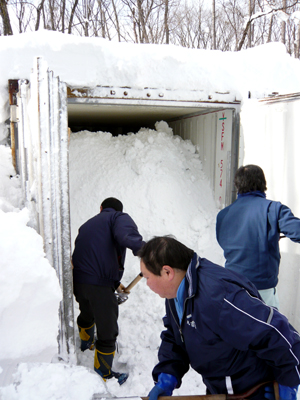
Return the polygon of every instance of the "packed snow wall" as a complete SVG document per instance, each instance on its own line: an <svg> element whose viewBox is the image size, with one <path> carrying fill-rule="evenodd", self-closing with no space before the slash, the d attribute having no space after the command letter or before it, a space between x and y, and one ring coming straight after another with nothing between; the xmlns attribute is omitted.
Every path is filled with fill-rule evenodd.
<svg viewBox="0 0 300 400"><path fill-rule="evenodd" d="M123 203L125 212L132 216L146 240L154 236L169 234L174 235L184 243L208 258L214 258L218 253L216 262L222 262L222 252L216 241L215 234L215 220L218 209L215 203L209 180L203 170L200 157L190 140L183 140L178 136L174 136L172 130L166 122L159 121L154 130L143 128L138 132L127 135L114 136L108 132L95 132L81 131L70 135L69 161L71 225L72 246L73 245L79 226L99 212L101 202L107 197L118 197Z"/></svg>

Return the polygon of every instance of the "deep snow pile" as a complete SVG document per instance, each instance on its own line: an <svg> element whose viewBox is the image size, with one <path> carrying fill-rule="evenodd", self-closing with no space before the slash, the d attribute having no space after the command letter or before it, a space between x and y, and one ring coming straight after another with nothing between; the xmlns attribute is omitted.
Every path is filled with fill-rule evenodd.
<svg viewBox="0 0 300 400"><path fill-rule="evenodd" d="M69 162L70 166L70 199L72 226L72 244L77 234L78 227L89 218L99 212L100 204L104 198L113 196L121 199L124 205L124 211L133 217L145 239L149 239L155 235L172 234L179 240L209 258L222 253L216 241L214 224L217 211L209 182L202 170L202 165L194 145L189 141L184 141L178 136L173 136L172 130L164 121L156 123L156 130L142 129L136 134L114 137L108 132L93 133L85 131L71 134ZM223 262L219 257L216 262Z"/></svg>

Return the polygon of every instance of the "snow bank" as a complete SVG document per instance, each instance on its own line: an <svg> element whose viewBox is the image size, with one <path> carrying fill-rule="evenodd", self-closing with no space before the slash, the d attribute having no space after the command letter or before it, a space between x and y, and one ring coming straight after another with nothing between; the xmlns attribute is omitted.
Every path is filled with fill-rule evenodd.
<svg viewBox="0 0 300 400"><path fill-rule="evenodd" d="M50 265L44 254L42 237L33 229L27 226L29 219L29 214L26 208L20 211L18 207L22 204L20 184L17 176L13 175L12 163L9 149L4 146L0 146L0 226L0 252L1 256L0 265L1 272L0 289L0 359L10 359L24 357L30 355L38 354L46 349L52 348L53 355L57 352L57 337L59 320L58 313L59 303L62 297L60 287L54 270Z"/></svg>
<svg viewBox="0 0 300 400"><path fill-rule="evenodd" d="M52 400L56 399L71 400L77 399L84 400L91 400L93 393L105 393L104 383L95 374L91 373L84 367L78 367L61 364L29 363L21 363L15 376L15 381L17 384L8 386L0 389L0 398L12 400Z"/></svg>
<svg viewBox="0 0 300 400"><path fill-rule="evenodd" d="M0 243L1 265L0 296L0 350L1 358L12 358L36 354L49 347L57 348L57 336L59 320L58 315L58 309L61 293L55 271L44 256L42 238L35 230L25 225L29 222L28 210L24 209L18 213L5 213L0 210ZM12 339L12 335L17 337L12 346L8 345Z"/></svg>
<svg viewBox="0 0 300 400"><path fill-rule="evenodd" d="M0 204L0 210L7 212L12 211L18 211L22 204L21 191L19 178L16 175L12 162L11 153L10 147L0 146Z"/></svg>

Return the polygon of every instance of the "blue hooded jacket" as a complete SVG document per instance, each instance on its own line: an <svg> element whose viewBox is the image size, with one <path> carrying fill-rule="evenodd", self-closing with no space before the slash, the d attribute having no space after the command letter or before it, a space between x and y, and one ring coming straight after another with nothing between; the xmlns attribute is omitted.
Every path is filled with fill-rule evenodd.
<svg viewBox="0 0 300 400"><path fill-rule="evenodd" d="M122 212L116 211L112 208L106 208L82 225L79 229L78 235L75 241L75 248L72 257L73 267L73 282L104 286L118 287L124 271L124 267L126 252L126 248L130 248L135 256L138 251L144 244L143 238L139 233L136 225L132 219L128 214Z"/></svg>
<svg viewBox="0 0 300 400"><path fill-rule="evenodd" d="M243 393L261 382L277 380L281 384L287 386L297 386L300 382L299 366L300 352L300 336L289 324L287 319L275 309L268 306L262 301L256 288L250 281L240 275L214 264L207 260L199 258L195 252L193 258L188 268L185 281L184 304L183 318L180 324L177 314L174 299L166 300L166 315L164 319L164 325L167 329L160 334L162 340L158 355L159 361L153 371L153 378L156 383L160 373L166 373L175 376L180 387L182 378L190 366L202 375L203 381L212 394L230 393Z"/></svg>
<svg viewBox="0 0 300 400"><path fill-rule="evenodd" d="M288 207L280 203L266 199L264 193L258 192L250 192L240 196L234 203L220 211L217 216L216 227L216 233L217 239L224 252L224 256L226 260L225 267L246 276L260 290L276 287L278 280L280 258L279 243L280 232L295 242L300 242L300 219L296 218Z"/></svg>

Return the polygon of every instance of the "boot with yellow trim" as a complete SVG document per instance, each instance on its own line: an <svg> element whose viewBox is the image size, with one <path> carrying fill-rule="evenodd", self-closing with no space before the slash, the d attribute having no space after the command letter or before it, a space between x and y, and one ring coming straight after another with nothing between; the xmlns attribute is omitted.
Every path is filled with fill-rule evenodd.
<svg viewBox="0 0 300 400"><path fill-rule="evenodd" d="M121 373L112 371L112 365L114 357L115 352L109 353L105 353L98 351L100 350L95 349L94 368L94 369L102 378L105 382L107 379L116 378L118 381L119 385L121 385L127 381L128 375L127 373Z"/></svg>
<svg viewBox="0 0 300 400"><path fill-rule="evenodd" d="M80 327L78 324L79 335L81 340L81 345L80 347L82 352L88 349L92 350L94 349L95 337L95 322L93 325L87 328Z"/></svg>

